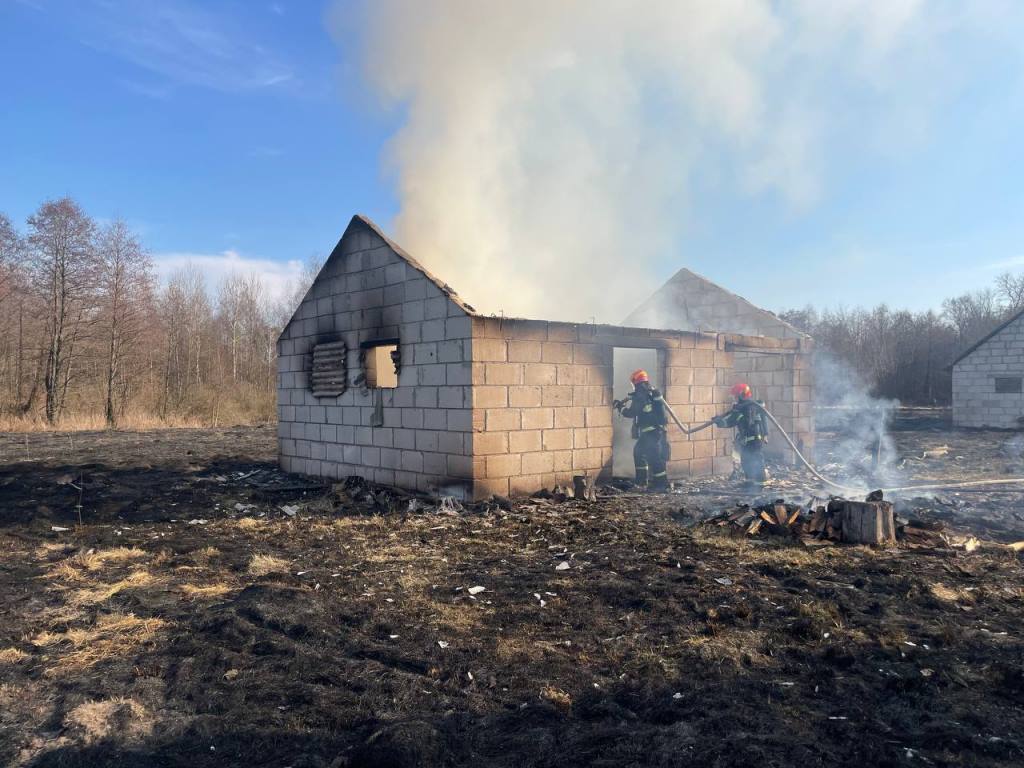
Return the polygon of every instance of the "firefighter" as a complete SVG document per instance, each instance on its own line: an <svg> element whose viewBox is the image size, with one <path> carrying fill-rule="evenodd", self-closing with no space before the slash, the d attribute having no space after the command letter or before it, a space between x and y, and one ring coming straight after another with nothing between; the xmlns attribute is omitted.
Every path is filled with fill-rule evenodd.
<svg viewBox="0 0 1024 768"><path fill-rule="evenodd" d="M713 418L714 425L723 428L735 428L736 432L734 443L739 449L743 471L748 480L758 483L763 483L768 479L765 465L764 446L767 441L767 422L763 410L763 403L754 400L751 388L745 383L739 382L732 387L731 393L737 400L728 413Z"/></svg>
<svg viewBox="0 0 1024 768"><path fill-rule="evenodd" d="M622 416L633 420L631 435L636 441L634 448L635 477L638 485L647 486L652 490L665 490L668 486L666 464L669 454L669 449L666 432L667 417L661 392L651 387L648 373L641 369L633 372L629 380L635 389L624 402L617 400L612 403Z"/></svg>

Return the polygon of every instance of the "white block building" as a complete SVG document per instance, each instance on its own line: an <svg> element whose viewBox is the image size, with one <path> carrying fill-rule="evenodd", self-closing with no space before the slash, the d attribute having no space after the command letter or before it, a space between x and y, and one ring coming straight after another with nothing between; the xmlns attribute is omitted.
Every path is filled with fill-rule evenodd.
<svg viewBox="0 0 1024 768"><path fill-rule="evenodd" d="M955 426L1018 429L1024 428L1024 312L1021 312L964 352L953 364L953 418Z"/></svg>

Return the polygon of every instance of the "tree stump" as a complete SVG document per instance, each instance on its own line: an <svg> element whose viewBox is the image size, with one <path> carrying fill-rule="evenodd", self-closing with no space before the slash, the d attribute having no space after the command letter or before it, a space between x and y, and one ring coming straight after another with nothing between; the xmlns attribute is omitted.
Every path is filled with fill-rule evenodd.
<svg viewBox="0 0 1024 768"><path fill-rule="evenodd" d="M895 518L892 503L884 501L874 501L866 502L844 501L840 507L838 517L841 528L841 538L843 542L862 544L875 544L896 543Z"/></svg>
<svg viewBox="0 0 1024 768"><path fill-rule="evenodd" d="M573 476L574 496L577 500L596 501L596 491L592 479L587 476Z"/></svg>

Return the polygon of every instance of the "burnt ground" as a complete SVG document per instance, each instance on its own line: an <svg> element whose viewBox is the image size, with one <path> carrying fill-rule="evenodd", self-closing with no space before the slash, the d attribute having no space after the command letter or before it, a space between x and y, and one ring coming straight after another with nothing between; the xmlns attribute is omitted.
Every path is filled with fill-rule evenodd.
<svg viewBox="0 0 1024 768"><path fill-rule="evenodd" d="M695 522L749 496L729 480L695 483L665 495L609 494L594 503L537 501L449 510L363 489L321 488L275 472L273 429L0 435L0 762L20 766L404 766L949 765L1010 766L1024 762L1024 574L1020 555L991 543L973 552L835 547L810 550L780 539L734 539ZM1014 434L951 431L933 414L908 414L895 425L903 479L954 480L1012 474L1020 467ZM906 495L901 511L950 523L1001 541L1024 539L1020 490ZM804 476L779 471L767 494L801 502L815 490ZM825 466L837 436L824 434L821 449ZM918 458L945 445L944 456Z"/></svg>

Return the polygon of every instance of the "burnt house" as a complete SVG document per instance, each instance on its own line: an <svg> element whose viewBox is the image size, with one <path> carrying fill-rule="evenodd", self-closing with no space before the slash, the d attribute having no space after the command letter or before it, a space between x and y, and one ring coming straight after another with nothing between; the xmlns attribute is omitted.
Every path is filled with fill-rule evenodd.
<svg viewBox="0 0 1024 768"><path fill-rule="evenodd" d="M428 272L365 217L355 215L278 340L279 459L284 470L328 479L357 475L376 482L465 498L534 492L583 474L604 479L618 470L615 455L628 455L629 437L613 424L612 399L625 393L629 371L639 363L648 368L676 414L686 423L704 421L727 407L730 385L740 376L762 373L770 409L806 448L813 444L808 356L811 341L800 333L771 335L695 328L662 329L485 316L461 299L451 287ZM672 427L670 476L677 478L731 472L733 464L730 432L712 428L688 437Z"/></svg>

